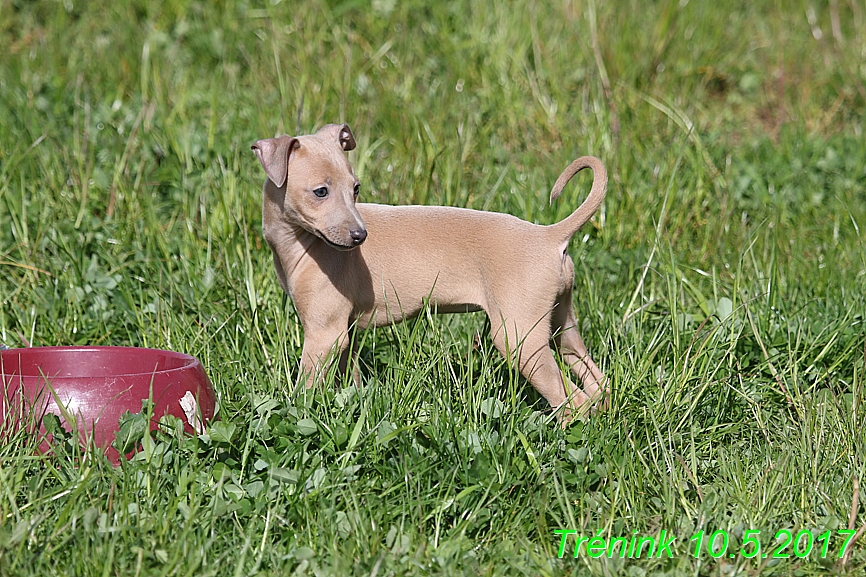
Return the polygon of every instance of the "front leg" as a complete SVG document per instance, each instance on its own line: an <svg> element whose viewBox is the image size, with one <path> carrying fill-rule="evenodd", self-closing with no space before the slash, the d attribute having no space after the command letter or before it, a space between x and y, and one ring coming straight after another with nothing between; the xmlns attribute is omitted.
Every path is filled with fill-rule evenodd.
<svg viewBox="0 0 866 577"><path fill-rule="evenodd" d="M294 287L293 296L297 312L304 330L304 337L301 361L301 376L308 388L324 381L334 360L341 363L343 357L349 346L349 321L352 310L352 303L340 295L328 282L302 284Z"/></svg>
<svg viewBox="0 0 866 577"><path fill-rule="evenodd" d="M303 349L301 361L301 373L309 390L314 384L324 382L334 359L338 359L340 372L345 372L346 360L349 354L349 348L350 340L346 329L331 329L305 330Z"/></svg>
<svg viewBox="0 0 866 577"><path fill-rule="evenodd" d="M347 345L343 348L339 358L339 376L345 379L348 375L348 369L351 368L352 382L356 387L360 386L360 366L358 361L359 351L358 345L356 341L358 327L353 323L348 332Z"/></svg>

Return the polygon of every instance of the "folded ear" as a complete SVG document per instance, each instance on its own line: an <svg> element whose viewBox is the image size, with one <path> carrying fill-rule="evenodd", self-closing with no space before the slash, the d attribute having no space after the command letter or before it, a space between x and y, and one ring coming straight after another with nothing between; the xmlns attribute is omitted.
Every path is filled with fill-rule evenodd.
<svg viewBox="0 0 866 577"><path fill-rule="evenodd" d="M278 187L283 187L287 178L287 172L289 157L292 151L300 147L300 143L297 138L286 135L275 138L259 140L251 147L265 171L269 179Z"/></svg>
<svg viewBox="0 0 866 577"><path fill-rule="evenodd" d="M353 135L348 125L346 124L329 124L322 127L317 133L334 140L338 141L344 151L351 151L357 146Z"/></svg>

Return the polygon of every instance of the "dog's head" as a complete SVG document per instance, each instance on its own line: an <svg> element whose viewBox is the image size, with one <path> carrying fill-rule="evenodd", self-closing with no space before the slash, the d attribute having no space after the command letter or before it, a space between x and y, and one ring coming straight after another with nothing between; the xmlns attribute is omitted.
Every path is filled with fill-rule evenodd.
<svg viewBox="0 0 866 577"><path fill-rule="evenodd" d="M314 234L337 250L351 250L362 244L367 236L366 227L355 206L360 186L345 153L355 148L355 139L347 124L330 124L323 127L315 134L297 137L284 136L256 141L252 148L267 175L266 192L270 185L283 194L282 209L284 218Z"/></svg>

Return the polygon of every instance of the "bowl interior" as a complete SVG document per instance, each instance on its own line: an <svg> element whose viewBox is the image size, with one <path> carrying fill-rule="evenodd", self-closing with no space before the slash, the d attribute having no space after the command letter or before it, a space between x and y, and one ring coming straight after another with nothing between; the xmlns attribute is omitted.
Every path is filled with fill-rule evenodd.
<svg viewBox="0 0 866 577"><path fill-rule="evenodd" d="M79 378L83 379L144 374L151 375L181 369L197 363L194 357L169 351L141 348L113 347L42 347L37 348L3 351L0 372L7 376L74 379Z"/></svg>

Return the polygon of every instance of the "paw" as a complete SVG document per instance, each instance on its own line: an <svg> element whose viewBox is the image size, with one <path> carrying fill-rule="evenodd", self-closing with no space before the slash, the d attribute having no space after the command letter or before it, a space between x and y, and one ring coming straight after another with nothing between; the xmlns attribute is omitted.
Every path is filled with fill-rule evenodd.
<svg viewBox="0 0 866 577"><path fill-rule="evenodd" d="M606 388L600 388L590 397L579 391L576 392L571 401L560 406L556 415L561 427L564 429L574 422L588 419L597 413L603 411L607 411L610 407L610 390Z"/></svg>
<svg viewBox="0 0 866 577"><path fill-rule="evenodd" d="M590 403L591 403L590 411L591 415L597 412L606 411L610 408L610 391L608 387L604 387L599 389L592 395Z"/></svg>

